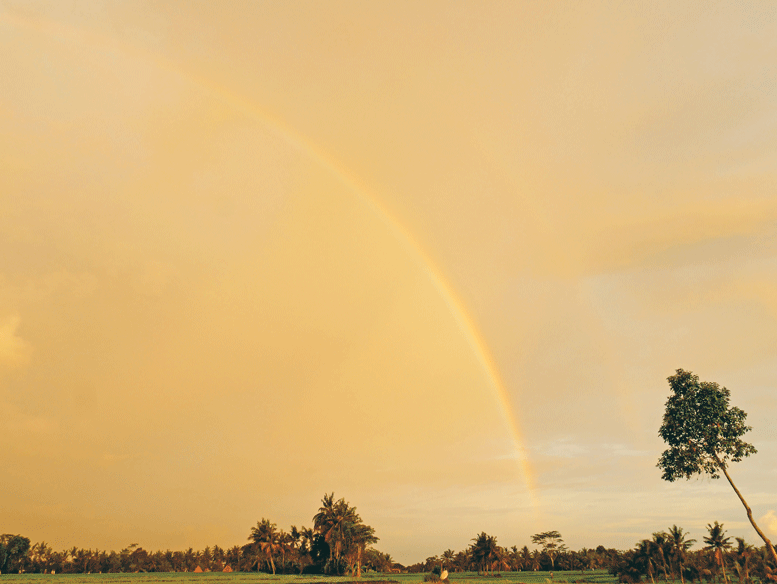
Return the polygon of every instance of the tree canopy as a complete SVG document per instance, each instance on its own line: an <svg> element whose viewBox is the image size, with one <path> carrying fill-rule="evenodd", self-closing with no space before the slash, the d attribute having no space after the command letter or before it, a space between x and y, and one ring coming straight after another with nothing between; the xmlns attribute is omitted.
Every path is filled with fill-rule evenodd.
<svg viewBox="0 0 777 584"><path fill-rule="evenodd" d="M679 478L690 479L693 475L705 473L717 479L728 461L737 462L757 451L754 446L740 439L751 427L745 425L746 413L737 407L729 407L730 391L714 382L700 382L698 376L678 368L676 374L668 378L672 393L666 403L666 408L659 434L669 447L662 455L658 463L663 472L662 479L673 482Z"/></svg>
<svg viewBox="0 0 777 584"><path fill-rule="evenodd" d="M493 572L493 565L497 560L499 556L499 549L497 545L497 541L495 536L491 536L482 532L472 540L473 542L469 548L472 559L479 567L479 569L485 572L491 568Z"/></svg>
<svg viewBox="0 0 777 584"><path fill-rule="evenodd" d="M342 498L335 502L333 493L323 497L321 506L318 513L313 518L315 533L323 537L330 550L330 557L326 569L340 574L343 561L356 571L357 575L361 575L361 557L367 545L372 544L378 541L373 528L363 523L355 508L351 506Z"/></svg>
<svg viewBox="0 0 777 584"><path fill-rule="evenodd" d="M675 375L668 377L671 393L666 403L666 408L659 434L669 447L661 456L657 465L663 471L662 478L671 482L681 478L689 479L698 474L708 474L715 480L723 473L744 506L749 520L758 534L766 544L773 559L777 563L777 553L770 541L754 521L751 509L729 475L727 468L730 462L737 462L757 452L754 446L740 438L752 428L745 424L746 414L743 410L729 405L730 391L714 382L700 381L699 377L691 372L677 369Z"/></svg>
<svg viewBox="0 0 777 584"><path fill-rule="evenodd" d="M557 531L549 531L532 535L531 538L533 543L542 547L542 552L547 554L550 557L552 568L555 568L555 558L559 552L567 550L560 533Z"/></svg>
<svg viewBox="0 0 777 584"><path fill-rule="evenodd" d="M30 549L30 539L20 535L4 534L0 536L0 573L19 570L20 565Z"/></svg>

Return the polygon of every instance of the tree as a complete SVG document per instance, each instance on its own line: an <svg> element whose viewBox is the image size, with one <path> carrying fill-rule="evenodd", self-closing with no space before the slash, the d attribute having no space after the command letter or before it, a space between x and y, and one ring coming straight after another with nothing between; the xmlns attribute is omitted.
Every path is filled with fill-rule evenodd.
<svg viewBox="0 0 777 584"><path fill-rule="evenodd" d="M361 578L362 557L367 545L375 543L379 540L374 534L374 528L362 523L360 517L356 515L357 521L346 525L344 529L344 554L351 574L355 574L357 578Z"/></svg>
<svg viewBox="0 0 777 584"><path fill-rule="evenodd" d="M357 575L361 575L361 555L367 545L378 541L373 528L363 523L362 519L356 512L356 508L351 506L342 498L335 502L333 493L323 497L321 506L318 513L313 518L315 533L322 536L329 547L330 558L327 565L330 571L334 569L336 573L340 573L341 558L345 558L351 567L355 567Z"/></svg>
<svg viewBox="0 0 777 584"><path fill-rule="evenodd" d="M624 572L631 575L633 581L638 581L640 572L649 575L652 583L655 584L655 542L647 539L643 539L638 543L633 556L633 562L632 566L628 566ZM627 570L631 567L631 571Z"/></svg>
<svg viewBox="0 0 777 584"><path fill-rule="evenodd" d="M467 550L463 550L458 552L457 551L454 561L455 570L459 572L465 572L469 567L471 558Z"/></svg>
<svg viewBox="0 0 777 584"><path fill-rule="evenodd" d="M324 540L329 547L329 560L327 564L330 570L334 565L336 561L339 563L339 558L342 547L342 532L343 524L350 519L349 515L350 509L347 504L343 505L344 499L335 502L334 497L334 492L329 495L325 494L322 500L322 505L319 509L319 511L313 518L314 527L313 528L316 533L323 536Z"/></svg>
<svg viewBox="0 0 777 584"><path fill-rule="evenodd" d="M275 575L275 566L273 558L273 554L280 549L281 545L279 541L279 534L276 528L276 524L270 522L269 520L262 518L261 522L257 522L257 526L252 528L248 539L259 545L262 551L268 555L273 575Z"/></svg>
<svg viewBox="0 0 777 584"><path fill-rule="evenodd" d="M667 574L668 561L671 556L672 546L670 536L664 532L655 532L653 536L652 544L657 566L661 567L664 574L665 581L668 581L668 572Z"/></svg>
<svg viewBox="0 0 777 584"><path fill-rule="evenodd" d="M390 554L381 552L374 549L369 549L365 551L364 565L377 572L381 572L386 573L391 571L393 566L394 562Z"/></svg>
<svg viewBox="0 0 777 584"><path fill-rule="evenodd" d="M516 545L510 547L508 555L509 556L510 568L513 571L518 571L522 568L521 555L520 551Z"/></svg>
<svg viewBox="0 0 777 584"><path fill-rule="evenodd" d="M561 552L567 549L559 532L557 531L549 531L532 535L531 538L533 543L542 547L542 552L548 555L551 561L551 565L552 569L555 569L554 562L556 556Z"/></svg>
<svg viewBox="0 0 777 584"><path fill-rule="evenodd" d="M743 584L750 581L749 569L750 565L750 561L754 554L754 548L745 542L743 538L739 537L736 537L737 545L734 567L737 573L740 584Z"/></svg>
<svg viewBox="0 0 777 584"><path fill-rule="evenodd" d="M669 540L671 544L671 554L676 563L682 584L685 584L684 575L684 566L687 555L687 552L696 540L692 539L686 539L687 534L680 527L673 525L668 532Z"/></svg>
<svg viewBox="0 0 777 584"><path fill-rule="evenodd" d="M723 529L723 525L715 521L714 525L708 524L707 527L710 535L704 537L704 542L708 545L704 548L712 550L717 563L722 568L724 581L729 582L726 575L724 551L730 548L731 546L729 537L724 537L725 533Z"/></svg>
<svg viewBox="0 0 777 584"><path fill-rule="evenodd" d="M442 553L441 559L442 565L446 568L452 568L455 556L455 552L451 549L447 549Z"/></svg>
<svg viewBox="0 0 777 584"><path fill-rule="evenodd" d="M31 549L31 559L33 568L35 572L50 571L51 556L54 550L44 541L33 545Z"/></svg>
<svg viewBox="0 0 777 584"><path fill-rule="evenodd" d="M485 532L482 532L471 541L475 542L470 546L470 553L473 562L477 565L479 570L486 572L493 563L498 557L498 551L496 543L496 537L487 535Z"/></svg>
<svg viewBox="0 0 777 584"><path fill-rule="evenodd" d="M0 536L0 573L4 573L20 571L30 549L30 539L20 535L4 534Z"/></svg>
<svg viewBox="0 0 777 584"><path fill-rule="evenodd" d="M691 372L679 369L668 380L672 393L666 403L666 408L659 434L669 447L661 456L657 465L663 471L662 479L672 482L680 478L689 479L695 475L705 473L716 479L723 473L744 506L748 518L755 530L765 543L774 562L777 563L777 552L771 542L755 522L752 511L728 473L728 462L737 462L757 452L754 446L740 439L751 427L745 425L746 413L737 407L729 407L730 391L714 382L702 382Z"/></svg>

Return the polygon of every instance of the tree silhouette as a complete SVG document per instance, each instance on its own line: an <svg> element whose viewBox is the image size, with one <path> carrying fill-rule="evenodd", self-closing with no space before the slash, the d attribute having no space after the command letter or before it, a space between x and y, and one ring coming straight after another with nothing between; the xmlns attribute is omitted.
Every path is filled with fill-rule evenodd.
<svg viewBox="0 0 777 584"><path fill-rule="evenodd" d="M676 563L682 584L685 584L684 576L683 572L688 550L697 541L694 539L686 539L687 534L679 527L673 525L668 532L669 540L671 544L672 556Z"/></svg>
<svg viewBox="0 0 777 584"><path fill-rule="evenodd" d="M485 532L482 532L471 541L475 542L470 546L470 551L473 562L477 564L479 568L486 572L498 558L498 548L496 544L496 537L487 535Z"/></svg>
<svg viewBox="0 0 777 584"><path fill-rule="evenodd" d="M634 563L638 569L649 576L653 584L655 584L655 544L652 540L644 539L638 543L633 557Z"/></svg>
<svg viewBox="0 0 777 584"><path fill-rule="evenodd" d="M739 582L742 583L746 582L750 580L749 570L750 566L750 561L754 554L754 547L745 543L744 539L740 537L736 537L737 545L734 568L737 573Z"/></svg>
<svg viewBox="0 0 777 584"><path fill-rule="evenodd" d="M259 545L262 551L268 555L273 575L275 575L276 571L273 558L273 554L281 549L281 544L279 540L279 534L276 528L276 524L270 522L269 520L263 518L256 526L252 528L248 539Z"/></svg>
<svg viewBox="0 0 777 584"><path fill-rule="evenodd" d="M704 549L712 550L717 563L722 568L724 581L728 583L728 579L726 575L724 551L731 547L730 538L725 536L725 532L722 525L715 521L714 525L708 524L707 527L710 535L704 537L704 541L707 545Z"/></svg>
<svg viewBox="0 0 777 584"><path fill-rule="evenodd" d="M448 568L452 567L455 556L455 552L451 549L446 549L443 553L441 557L442 563L444 567Z"/></svg>
<svg viewBox="0 0 777 584"><path fill-rule="evenodd" d="M554 561L556 556L561 552L567 549L559 532L557 531L549 531L530 536L533 543L542 547L542 552L547 554L551 561L551 565L552 569L555 569Z"/></svg>
<svg viewBox="0 0 777 584"><path fill-rule="evenodd" d="M323 497L321 506L318 513L313 518L315 532L323 537L330 549L330 556L327 568L340 573L341 560L345 557L350 566L355 568L357 575L361 575L361 556L367 545L378 541L373 528L363 523L361 518L356 512L356 508L351 506L342 498L335 502L333 493Z"/></svg>

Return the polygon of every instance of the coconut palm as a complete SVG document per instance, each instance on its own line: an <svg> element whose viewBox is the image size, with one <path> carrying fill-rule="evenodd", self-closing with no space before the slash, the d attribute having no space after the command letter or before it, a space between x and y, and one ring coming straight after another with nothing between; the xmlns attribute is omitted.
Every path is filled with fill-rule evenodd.
<svg viewBox="0 0 777 584"><path fill-rule="evenodd" d="M347 555L350 565L356 568L357 573L361 574L361 556L366 546L378 541L373 528L363 523L355 508L350 506L343 498L335 502L333 493L323 497L321 506L318 513L314 517L314 531L322 536L329 547L330 555L328 566L329 570L334 569L339 574L342 557Z"/></svg>
<svg viewBox="0 0 777 584"><path fill-rule="evenodd" d="M647 574L650 578L652 583L655 584L654 573L655 575L655 552L654 548L655 544L652 540L644 539L638 543L633 557L634 563L639 569L643 573Z"/></svg>
<svg viewBox="0 0 777 584"><path fill-rule="evenodd" d="M470 568L469 567L471 559L470 557L469 550L463 550L458 552L457 551L454 561L455 568L457 572L463 572Z"/></svg>
<svg viewBox="0 0 777 584"><path fill-rule="evenodd" d="M284 574L286 570L286 552L293 552L295 549L296 538L292 533L287 533L281 529L278 534L279 551L281 552L281 570Z"/></svg>
<svg viewBox="0 0 777 584"><path fill-rule="evenodd" d="M668 531L669 540L671 545L671 558L675 561L682 584L685 584L684 575L684 567L687 556L687 552L696 541L695 539L687 539L687 534L680 527L673 525Z"/></svg>
<svg viewBox="0 0 777 584"><path fill-rule="evenodd" d="M514 571L518 571L521 567L521 555L519 550L515 544L510 548L509 553L510 569Z"/></svg>
<svg viewBox="0 0 777 584"><path fill-rule="evenodd" d="M661 567L664 574L665 581L668 581L668 572L667 574L668 561L671 556L671 543L670 536L663 532L653 533L653 553L656 559L656 564Z"/></svg>
<svg viewBox="0 0 777 584"><path fill-rule="evenodd" d="M728 583L725 567L725 562L724 551L731 548L730 537L724 537L725 533L723 529L723 525L715 521L713 525L707 524L709 535L704 537L704 542L708 545L704 548L713 551L716 560L718 564L722 569L724 581Z"/></svg>
<svg viewBox="0 0 777 584"><path fill-rule="evenodd" d="M755 552L755 548L751 545L745 543L744 539L740 537L736 537L737 544L734 567L736 572L737 572L739 583L742 584L750 580L749 568L750 568L750 561Z"/></svg>
<svg viewBox="0 0 777 584"><path fill-rule="evenodd" d="M354 521L355 511L342 499L335 501L333 492L329 495L325 494L322 500L322 505L313 519L315 531L323 536L325 541L329 545L330 555L328 565L329 569L335 568L339 573L339 562L343 547L343 531L347 523Z"/></svg>
<svg viewBox="0 0 777 584"><path fill-rule="evenodd" d="M451 568L455 557L455 553L452 549L448 549L442 553L441 559L443 566L447 568Z"/></svg>
<svg viewBox="0 0 777 584"><path fill-rule="evenodd" d="M275 575L276 571L273 556L273 554L281 549L281 544L279 540L279 534L275 524L264 518L259 522L257 522L257 526L252 528L248 539L259 545L260 549L268 555L273 575Z"/></svg>
<svg viewBox="0 0 777 584"><path fill-rule="evenodd" d="M482 532L471 541L475 542L470 546L471 555L473 560L481 571L488 571L490 566L493 572L493 564L499 557L496 541L496 537L487 535L485 532Z"/></svg>
<svg viewBox="0 0 777 584"><path fill-rule="evenodd" d="M354 523L347 523L344 527L343 531L344 539L344 548L346 551L346 559L349 565L349 571L354 574L355 571L357 577L361 578L362 557L367 545L378 542L378 538L374 535L375 529L362 523L358 515L355 515L357 521Z"/></svg>

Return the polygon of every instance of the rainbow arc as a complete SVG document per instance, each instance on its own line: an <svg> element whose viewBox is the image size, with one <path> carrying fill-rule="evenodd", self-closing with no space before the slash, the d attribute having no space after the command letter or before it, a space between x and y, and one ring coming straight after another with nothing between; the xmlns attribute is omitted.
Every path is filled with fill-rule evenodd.
<svg viewBox="0 0 777 584"><path fill-rule="evenodd" d="M527 487L534 509L538 508L533 473L520 429L507 391L492 355L477 325L452 287L420 244L385 207L380 204L378 198L350 172L324 151L303 136L289 128L279 119L239 94L206 78L184 70L168 60L138 48L92 32L83 31L60 23L23 18L6 13L0 13L0 23L5 22L17 27L62 39L84 46L96 47L100 49L109 48L146 62L150 62L160 69L187 81L208 95L217 99L268 130L299 151L303 152L333 176L372 212L386 227L428 277L447 307L487 377L511 438L520 473Z"/></svg>

